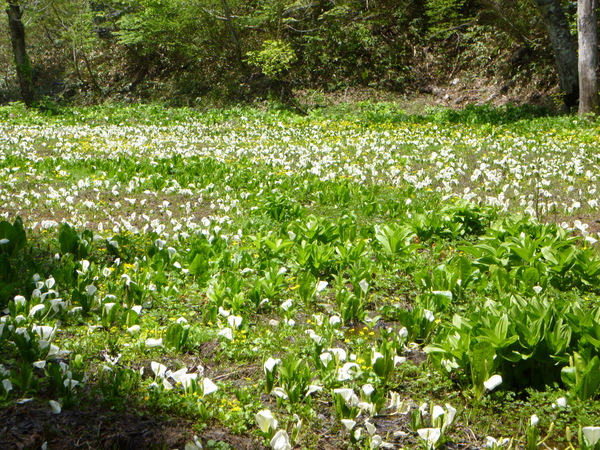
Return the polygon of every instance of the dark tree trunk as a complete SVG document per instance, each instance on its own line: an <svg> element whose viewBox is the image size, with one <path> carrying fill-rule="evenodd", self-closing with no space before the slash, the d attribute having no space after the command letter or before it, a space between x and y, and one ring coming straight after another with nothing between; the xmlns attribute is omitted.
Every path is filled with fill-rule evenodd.
<svg viewBox="0 0 600 450"><path fill-rule="evenodd" d="M8 23L10 32L14 58L18 80L22 98L25 104L29 106L34 103L34 94L30 61L27 55L25 41L25 29L22 20L22 10L19 3L13 0L8 3L6 11L8 16Z"/></svg>
<svg viewBox="0 0 600 450"><path fill-rule="evenodd" d="M573 37L570 32L569 24L562 8L560 0L534 0L539 8L552 43L559 79L561 89L564 95L564 102L566 107L570 109L576 107L579 97L579 89L578 62L577 51Z"/></svg>
<svg viewBox="0 0 600 450"><path fill-rule="evenodd" d="M580 92L579 115L583 116L592 113L598 113L599 109L598 82L598 30L596 10L597 8L597 0L578 0L578 23L579 59L579 80Z"/></svg>
<svg viewBox="0 0 600 450"><path fill-rule="evenodd" d="M231 40L234 48L236 64L241 68L243 68L243 59L241 47L236 28L233 22L231 11L227 0L221 0L222 5L224 14L226 19L226 25L231 37Z"/></svg>

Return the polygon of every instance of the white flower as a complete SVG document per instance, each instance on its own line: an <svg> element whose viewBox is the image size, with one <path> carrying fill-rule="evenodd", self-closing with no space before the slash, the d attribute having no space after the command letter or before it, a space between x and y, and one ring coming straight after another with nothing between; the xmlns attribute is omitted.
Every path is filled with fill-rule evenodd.
<svg viewBox="0 0 600 450"><path fill-rule="evenodd" d="M416 431L422 439L425 440L429 447L429 448L433 448L441 436L441 428L424 428Z"/></svg>
<svg viewBox="0 0 600 450"><path fill-rule="evenodd" d="M198 374L194 373L187 373L187 368L183 368L170 374L170 376L175 382L183 385L184 389L188 389L191 385L193 380L197 379Z"/></svg>
<svg viewBox="0 0 600 450"><path fill-rule="evenodd" d="M385 443L381 437L381 436L377 435L373 435L371 438L370 445L370 449L383 448L387 448L392 449L396 448L396 446L390 443Z"/></svg>
<svg viewBox="0 0 600 450"><path fill-rule="evenodd" d="M60 403L54 400L50 400L49 403L53 413L56 414L60 414L62 410L61 407Z"/></svg>
<svg viewBox="0 0 600 450"><path fill-rule="evenodd" d="M281 308L285 311L287 311L292 307L293 303L291 299L289 299L287 300L281 304Z"/></svg>
<svg viewBox="0 0 600 450"><path fill-rule="evenodd" d="M97 288L93 285L89 285L85 288L88 296L93 296L97 290Z"/></svg>
<svg viewBox="0 0 600 450"><path fill-rule="evenodd" d="M203 389L203 395L205 396L215 392L218 390L218 386L208 378L204 378L202 383Z"/></svg>
<svg viewBox="0 0 600 450"><path fill-rule="evenodd" d="M362 291L366 294L368 290L369 286L368 282L364 279L359 282L359 285Z"/></svg>
<svg viewBox="0 0 600 450"><path fill-rule="evenodd" d="M328 366L329 364L332 360L333 359L331 353L327 352L324 352L319 355L321 361L324 366Z"/></svg>
<svg viewBox="0 0 600 450"><path fill-rule="evenodd" d="M63 383L66 389L73 390L79 383L79 381L71 379L65 379Z"/></svg>
<svg viewBox="0 0 600 450"><path fill-rule="evenodd" d="M337 378L338 381L345 381L354 379L358 375L359 371L359 366L355 363L349 362L344 364L341 368L338 369Z"/></svg>
<svg viewBox="0 0 600 450"><path fill-rule="evenodd" d="M353 407L358 405L359 399L351 388L337 388L333 391L335 395L341 396L344 401L348 406Z"/></svg>
<svg viewBox="0 0 600 450"><path fill-rule="evenodd" d="M397 366L398 364L402 364L406 362L406 357L399 356L395 355L394 358L394 366Z"/></svg>
<svg viewBox="0 0 600 450"><path fill-rule="evenodd" d="M275 387L272 391L271 394L275 396L280 398L287 399L288 397L288 395L284 388L279 387Z"/></svg>
<svg viewBox="0 0 600 450"><path fill-rule="evenodd" d="M376 406L374 403L366 402L359 402L357 406L357 407L371 416L375 414L376 410Z"/></svg>
<svg viewBox="0 0 600 450"><path fill-rule="evenodd" d="M439 405L435 405L433 408L432 415L432 420L434 420L441 416L445 414L445 410L440 406Z"/></svg>
<svg viewBox="0 0 600 450"><path fill-rule="evenodd" d="M376 429L375 425L374 425L367 420L365 422L365 426L370 436L372 436L375 434L376 430Z"/></svg>
<svg viewBox="0 0 600 450"><path fill-rule="evenodd" d="M316 286L316 291L319 292L323 291L328 285L328 282L324 281L319 281Z"/></svg>
<svg viewBox="0 0 600 450"><path fill-rule="evenodd" d="M164 346L163 345L163 343L162 338L157 339L149 338L145 340L145 346L149 348L160 347Z"/></svg>
<svg viewBox="0 0 600 450"><path fill-rule="evenodd" d="M45 340L49 340L51 339L54 332L54 328L50 326L35 326L35 331L41 339Z"/></svg>
<svg viewBox="0 0 600 450"><path fill-rule="evenodd" d="M48 352L47 357L49 357L57 355L60 353L68 353L68 351L65 351L61 352L58 346L54 345L55 344L50 344L50 348ZM42 342L44 341L40 341L40 347Z"/></svg>
<svg viewBox="0 0 600 450"><path fill-rule="evenodd" d="M272 430L276 430L278 425L278 421L274 417L270 410L262 410L255 414L255 419L259 427L263 433L268 433L270 429Z"/></svg>
<svg viewBox="0 0 600 450"><path fill-rule="evenodd" d="M54 287L55 283L55 279L53 277L49 277L45 282L45 284L48 289L52 289Z"/></svg>
<svg viewBox="0 0 600 450"><path fill-rule="evenodd" d="M510 442L510 438L502 438L498 440L490 436L485 437L484 446L486 448L492 448L503 447L507 446Z"/></svg>
<svg viewBox="0 0 600 450"><path fill-rule="evenodd" d="M284 430L278 430L270 442L270 445L273 450L291 450L292 448L287 432Z"/></svg>
<svg viewBox="0 0 600 450"><path fill-rule="evenodd" d="M488 380L484 382L484 387L488 390L492 390L499 386L502 382L503 381L501 376L496 374L497 375L492 375Z"/></svg>
<svg viewBox="0 0 600 450"><path fill-rule="evenodd" d="M322 314L313 314L312 317L313 318L316 325L321 326L323 325L324 315Z"/></svg>
<svg viewBox="0 0 600 450"><path fill-rule="evenodd" d="M328 351L332 353L337 359L340 363L341 362L345 361L347 357L347 353L345 349L337 347L335 348L329 348Z"/></svg>
<svg viewBox="0 0 600 450"><path fill-rule="evenodd" d="M271 357L269 357L265 363L264 362L263 368L265 372L273 372L274 369L276 365L281 364L281 359L275 359Z"/></svg>
<svg viewBox="0 0 600 450"><path fill-rule="evenodd" d="M202 444L197 436L194 436L194 440L186 443L184 450L202 450L203 448Z"/></svg>
<svg viewBox="0 0 600 450"><path fill-rule="evenodd" d="M378 359L384 358L384 356L382 353L378 352L373 349L372 364L374 365Z"/></svg>
<svg viewBox="0 0 600 450"><path fill-rule="evenodd" d="M369 397L375 392L375 388L371 385L373 384L366 384L362 386L362 390L364 394L368 397Z"/></svg>
<svg viewBox="0 0 600 450"><path fill-rule="evenodd" d="M534 292L537 294L538 294L544 289L541 286L537 285L533 287Z"/></svg>
<svg viewBox="0 0 600 450"><path fill-rule="evenodd" d="M317 344L321 344L324 340L324 338L323 338L317 334L312 330L307 330L310 338Z"/></svg>
<svg viewBox="0 0 600 450"><path fill-rule="evenodd" d="M567 406L567 400L565 397L561 397L557 399L555 404L552 405L553 409L555 407L559 407L563 408Z"/></svg>
<svg viewBox="0 0 600 450"><path fill-rule="evenodd" d="M425 309L422 311L424 312L424 316L429 322L433 322L435 319L435 317L432 311Z"/></svg>
<svg viewBox="0 0 600 450"><path fill-rule="evenodd" d="M399 330L398 335L401 340L407 339L408 337L408 331L406 327L404 327Z"/></svg>
<svg viewBox="0 0 600 450"><path fill-rule="evenodd" d="M233 340L233 332L231 328L227 327L218 332L218 336L221 336L228 340Z"/></svg>
<svg viewBox="0 0 600 450"><path fill-rule="evenodd" d="M595 446L596 444L600 439L600 427L594 426L590 426L592 427L583 427L582 430L584 436L587 441L591 447Z"/></svg>
<svg viewBox="0 0 600 450"><path fill-rule="evenodd" d="M533 414L530 419L530 426L534 427L538 425L539 421L539 419L537 415L535 414Z"/></svg>
<svg viewBox="0 0 600 450"><path fill-rule="evenodd" d="M151 368L157 378L164 378L167 368L166 366L160 363L153 361L151 363Z"/></svg>
<svg viewBox="0 0 600 450"><path fill-rule="evenodd" d="M139 332L141 329L142 328L138 325L134 325L128 328L127 327L127 332L131 334L135 334Z"/></svg>
<svg viewBox="0 0 600 450"><path fill-rule="evenodd" d="M231 327L235 329L239 328L241 326L243 319L242 317L233 315L230 315L227 319L228 322Z"/></svg>
<svg viewBox="0 0 600 450"><path fill-rule="evenodd" d="M349 419L342 419L341 421L345 428L349 431L351 431L354 427L356 425L356 421Z"/></svg>
<svg viewBox="0 0 600 450"><path fill-rule="evenodd" d="M338 315L334 315L329 318L329 322L331 326L334 326L340 323L341 323L341 319Z"/></svg>
<svg viewBox="0 0 600 450"><path fill-rule="evenodd" d="M323 388L322 386L316 385L311 385L313 384L309 385L305 395L307 396L315 392L321 391Z"/></svg>
<svg viewBox="0 0 600 450"><path fill-rule="evenodd" d="M11 391L13 388L11 381L8 379L3 379L2 381L3 389L7 392Z"/></svg>
<svg viewBox="0 0 600 450"><path fill-rule="evenodd" d="M37 304L30 309L28 316L31 317L35 315L38 311L41 311L45 309L45 305L43 304Z"/></svg>
<svg viewBox="0 0 600 450"><path fill-rule="evenodd" d="M457 410L449 404L447 402L445 405L447 412L444 421L444 427L446 427L450 426L453 422L457 412Z"/></svg>
<svg viewBox="0 0 600 450"><path fill-rule="evenodd" d="M400 414L407 414L410 410L410 402L404 402L401 397L397 392L391 391L390 394L390 403L388 407L393 410Z"/></svg>

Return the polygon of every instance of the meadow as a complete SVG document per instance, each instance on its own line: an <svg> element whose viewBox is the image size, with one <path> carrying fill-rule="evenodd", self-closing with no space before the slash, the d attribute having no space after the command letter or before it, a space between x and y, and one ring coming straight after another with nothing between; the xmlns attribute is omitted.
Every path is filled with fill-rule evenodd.
<svg viewBox="0 0 600 450"><path fill-rule="evenodd" d="M600 128L596 122L525 107L471 107L461 111L435 109L419 115L406 115L392 103L357 103L314 110L305 118L282 111L244 108L208 111L124 105L70 109L51 116L15 105L0 108L0 445L4 448L200 448L331 448L496 448L600 448L600 280L599 227Z"/></svg>

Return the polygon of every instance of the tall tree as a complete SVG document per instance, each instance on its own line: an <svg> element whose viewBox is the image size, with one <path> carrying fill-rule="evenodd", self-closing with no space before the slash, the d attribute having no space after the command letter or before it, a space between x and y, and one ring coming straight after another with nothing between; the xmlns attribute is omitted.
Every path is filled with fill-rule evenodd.
<svg viewBox="0 0 600 450"><path fill-rule="evenodd" d="M31 65L26 49L25 34L25 29L22 19L23 11L19 0L8 0L6 10L8 17L8 22L11 38L14 60L22 98L25 104L29 106L33 103L35 99L33 85Z"/></svg>
<svg viewBox="0 0 600 450"><path fill-rule="evenodd" d="M571 34L569 24L562 8L561 0L535 0L540 11L551 40L558 72L560 86L563 93L565 106L570 109L576 106L579 96L578 58L575 42Z"/></svg>
<svg viewBox="0 0 600 450"><path fill-rule="evenodd" d="M579 86L580 92L579 115L583 115L599 112L598 79L598 30L596 10L598 5L597 0L578 0L578 19L579 65Z"/></svg>

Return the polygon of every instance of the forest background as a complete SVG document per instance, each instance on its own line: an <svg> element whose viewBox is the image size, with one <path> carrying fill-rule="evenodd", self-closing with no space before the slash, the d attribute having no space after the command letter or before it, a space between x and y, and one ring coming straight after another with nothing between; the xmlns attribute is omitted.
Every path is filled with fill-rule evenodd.
<svg viewBox="0 0 600 450"><path fill-rule="evenodd" d="M554 106L563 104L553 50L542 8L557 3L565 16L575 44L577 31L577 1L519 0L505 2L490 0L164 0L17 0L6 2L7 10L18 7L26 39L26 67L22 71L33 87L29 101L50 108L57 102L89 104L107 101L159 101L170 106L208 106L268 99L287 102L296 97L318 101L321 94L370 90L401 94L428 94L446 106L460 106L468 102L546 103ZM0 101L8 102L22 99L15 67L14 38L11 42L9 19L1 22L0 57Z"/></svg>

